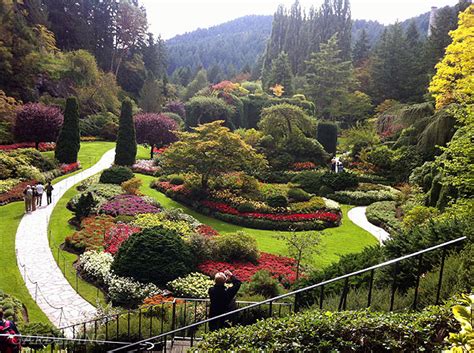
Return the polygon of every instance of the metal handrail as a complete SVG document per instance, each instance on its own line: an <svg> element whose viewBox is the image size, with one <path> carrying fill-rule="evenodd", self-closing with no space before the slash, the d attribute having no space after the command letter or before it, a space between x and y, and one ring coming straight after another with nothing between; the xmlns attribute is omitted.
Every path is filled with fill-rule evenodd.
<svg viewBox="0 0 474 353"><path fill-rule="evenodd" d="M128 346L108 351L111 352L117 352L137 346L143 346L149 342L158 340L167 336L173 336L177 333L192 329L215 320L221 319L229 316L234 315L249 309L263 305L272 303L277 300L283 299L292 296L344 279L362 274L367 272L385 267L389 265L394 264L407 259L413 258L418 256L435 250L444 248L450 245L462 242L468 238L465 236L450 241L421 250L411 254L406 255L360 270L356 271L328 280L289 292L248 306L244 308L237 309L199 322L161 334L156 336L133 343Z"/></svg>

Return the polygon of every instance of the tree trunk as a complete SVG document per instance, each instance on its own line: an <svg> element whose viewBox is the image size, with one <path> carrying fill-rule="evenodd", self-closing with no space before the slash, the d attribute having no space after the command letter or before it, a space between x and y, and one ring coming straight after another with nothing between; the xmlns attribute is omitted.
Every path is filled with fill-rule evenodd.
<svg viewBox="0 0 474 353"><path fill-rule="evenodd" d="M41 142L35 141L35 146L36 150L39 150L39 143Z"/></svg>
<svg viewBox="0 0 474 353"><path fill-rule="evenodd" d="M154 144L151 144L150 159L153 159L154 155L153 152L154 148Z"/></svg>
<svg viewBox="0 0 474 353"><path fill-rule="evenodd" d="M202 191L203 190L207 190L208 186L208 182L209 176L207 175L202 175L201 184Z"/></svg>

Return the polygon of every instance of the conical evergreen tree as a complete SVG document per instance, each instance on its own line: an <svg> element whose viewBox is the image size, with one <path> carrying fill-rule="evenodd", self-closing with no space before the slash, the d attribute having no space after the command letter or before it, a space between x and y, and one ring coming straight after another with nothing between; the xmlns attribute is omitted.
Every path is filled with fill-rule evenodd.
<svg viewBox="0 0 474 353"><path fill-rule="evenodd" d="M66 163L68 164L77 162L77 158L80 147L79 113L79 109L77 99L74 97L69 97L66 102L66 106L64 114L64 121L57 143L55 151L55 158L61 163Z"/></svg>
<svg viewBox="0 0 474 353"><path fill-rule="evenodd" d="M355 43L352 55L354 67L358 67L369 57L370 47L367 33L365 29L364 28L361 32L359 37Z"/></svg>
<svg viewBox="0 0 474 353"><path fill-rule="evenodd" d="M125 166L129 166L134 165L137 151L136 136L134 123L132 113L132 102L127 98L122 104L120 120L119 121L119 128L117 137L115 161L115 164Z"/></svg>
<svg viewBox="0 0 474 353"><path fill-rule="evenodd" d="M278 57L272 62L272 66L268 82L269 87L279 84L284 87L284 96L291 96L293 93L293 77L290 63L288 55L284 51L278 55Z"/></svg>

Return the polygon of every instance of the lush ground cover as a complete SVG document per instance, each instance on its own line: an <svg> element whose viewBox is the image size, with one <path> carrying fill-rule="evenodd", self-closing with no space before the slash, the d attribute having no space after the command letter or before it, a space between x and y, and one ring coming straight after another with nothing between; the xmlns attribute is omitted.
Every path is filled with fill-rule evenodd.
<svg viewBox="0 0 474 353"><path fill-rule="evenodd" d="M370 234L357 226L348 219L347 214L351 206L342 205L341 209L343 213L342 223L340 227L326 229L322 232L321 253L314 256L312 263L317 267L323 267L328 265L337 260L341 255L356 252L360 252L365 246L377 244L377 240ZM273 238L277 231L261 230L243 227L232 224L200 214L192 209L169 198L166 195L151 188L150 184L155 178L150 176L142 175L137 176L144 182L140 190L144 194L154 198L165 208L180 208L201 222L212 227L221 233L233 233L239 231L243 231L251 235L256 239L259 249L262 251L274 254L286 255L286 248L284 241Z"/></svg>

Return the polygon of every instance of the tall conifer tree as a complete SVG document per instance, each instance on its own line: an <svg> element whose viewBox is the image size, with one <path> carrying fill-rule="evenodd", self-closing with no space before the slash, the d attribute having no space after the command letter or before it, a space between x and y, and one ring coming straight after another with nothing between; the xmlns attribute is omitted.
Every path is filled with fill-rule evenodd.
<svg viewBox="0 0 474 353"><path fill-rule="evenodd" d="M278 56L273 62L268 82L268 86L271 87L277 84L283 85L284 89L284 96L291 96L293 93L293 77L291 67L288 56L285 52L281 52Z"/></svg>
<svg viewBox="0 0 474 353"><path fill-rule="evenodd" d="M55 151L55 157L59 162L68 164L77 162L77 158L80 147L79 113L79 108L77 100L74 96L67 99L64 115L64 121L57 143Z"/></svg>
<svg viewBox="0 0 474 353"><path fill-rule="evenodd" d="M126 99L122 104L120 120L119 121L119 128L117 138L115 160L115 164L125 166L129 166L134 165L137 151L136 136L134 123L132 113L132 103L130 99Z"/></svg>

